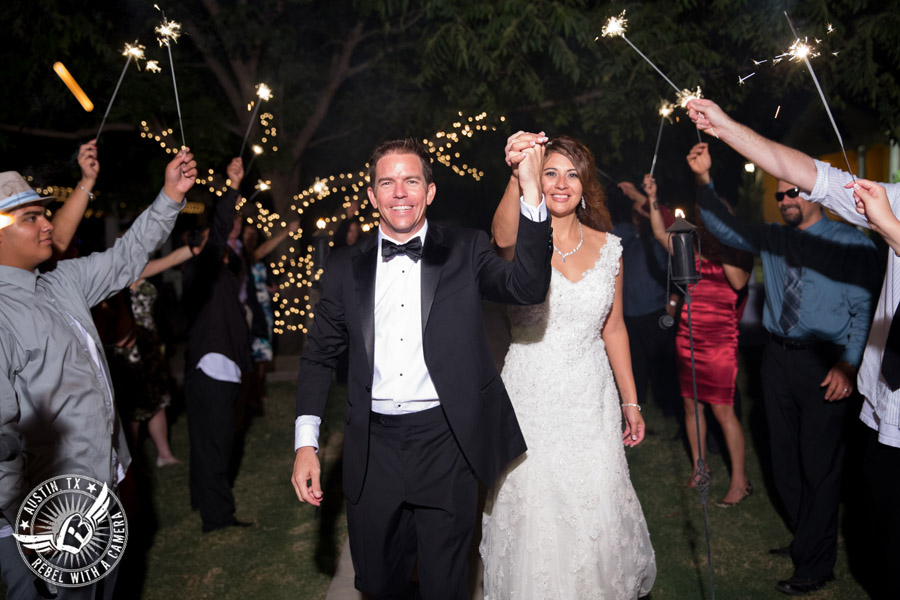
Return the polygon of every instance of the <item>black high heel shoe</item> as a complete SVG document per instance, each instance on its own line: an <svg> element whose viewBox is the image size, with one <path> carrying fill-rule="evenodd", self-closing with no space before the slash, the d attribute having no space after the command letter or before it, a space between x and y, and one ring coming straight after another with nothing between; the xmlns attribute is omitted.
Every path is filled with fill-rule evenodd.
<svg viewBox="0 0 900 600"><path fill-rule="evenodd" d="M735 506L747 498L752 494L753 491L752 484L748 481L747 485L741 498L734 502L730 502L723 500L716 503L716 506L722 508L730 508Z"/></svg>

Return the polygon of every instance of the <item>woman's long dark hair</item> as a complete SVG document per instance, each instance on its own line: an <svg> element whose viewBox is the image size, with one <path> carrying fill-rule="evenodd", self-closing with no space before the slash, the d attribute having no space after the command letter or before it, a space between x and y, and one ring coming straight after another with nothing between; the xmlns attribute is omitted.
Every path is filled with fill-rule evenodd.
<svg viewBox="0 0 900 600"><path fill-rule="evenodd" d="M576 218L583 224L597 231L608 232L612 230L612 222L608 208L606 195L597 175L595 159L592 153L584 144L569 136L562 135L550 139L546 146L546 157L553 153L558 153L567 158L573 163L583 188L583 192L586 208L582 208L580 201L576 208Z"/></svg>

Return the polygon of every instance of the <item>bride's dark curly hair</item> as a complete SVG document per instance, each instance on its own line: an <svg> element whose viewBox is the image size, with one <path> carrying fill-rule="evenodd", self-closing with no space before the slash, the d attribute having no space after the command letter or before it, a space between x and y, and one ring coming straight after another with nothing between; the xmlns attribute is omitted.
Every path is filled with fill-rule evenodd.
<svg viewBox="0 0 900 600"><path fill-rule="evenodd" d="M598 178L594 156L588 148L579 141L569 136L562 135L551 138L547 143L545 158L554 153L558 153L569 159L573 164L583 188L583 195L587 209L582 208L580 201L576 208L576 218L583 224L594 230L608 232L612 230L612 223L604 190Z"/></svg>

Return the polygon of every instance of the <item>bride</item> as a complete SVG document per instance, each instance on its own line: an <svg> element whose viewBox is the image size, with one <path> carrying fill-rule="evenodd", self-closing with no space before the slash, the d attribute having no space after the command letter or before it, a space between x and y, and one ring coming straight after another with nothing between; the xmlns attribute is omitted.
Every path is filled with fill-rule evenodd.
<svg viewBox="0 0 900 600"><path fill-rule="evenodd" d="M508 138L505 158L514 171L493 220L493 235L501 255L511 260L517 231L520 192L516 165L524 158L523 149L545 143L542 185L546 205L552 219L554 255L550 290L544 304L509 308L512 341L502 373L529 450L510 465L488 496L480 551L485 567L484 580L485 600L638 598L649 593L656 576L655 559L643 513L630 481L624 446L635 447L644 438L645 428L636 399L627 336L622 315L621 246L617 237L609 233L611 223L591 152L579 142L563 135L548 141L544 135L519 132Z"/></svg>

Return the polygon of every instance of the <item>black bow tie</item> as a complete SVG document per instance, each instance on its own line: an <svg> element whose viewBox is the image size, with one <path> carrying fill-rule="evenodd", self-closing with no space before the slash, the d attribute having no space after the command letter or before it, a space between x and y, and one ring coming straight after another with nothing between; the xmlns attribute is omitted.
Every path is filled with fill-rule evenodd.
<svg viewBox="0 0 900 600"><path fill-rule="evenodd" d="M387 261L391 260L394 256L401 255L405 255L416 262L422 257L422 242L420 237L416 237L403 244L397 244L386 239L382 239L382 256L383 260Z"/></svg>

